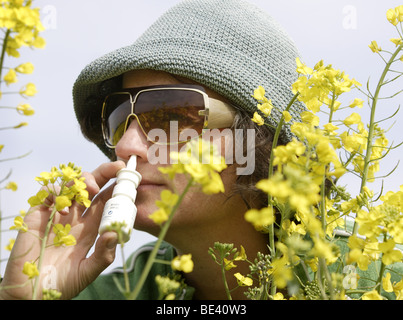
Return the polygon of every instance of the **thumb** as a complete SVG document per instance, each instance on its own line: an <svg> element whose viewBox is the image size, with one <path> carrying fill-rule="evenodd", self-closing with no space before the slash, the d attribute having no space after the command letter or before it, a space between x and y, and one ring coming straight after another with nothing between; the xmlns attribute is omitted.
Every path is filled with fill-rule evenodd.
<svg viewBox="0 0 403 320"><path fill-rule="evenodd" d="M95 280L98 275L108 267L115 259L116 247L118 243L118 237L117 232L109 231L102 234L98 239L95 245L94 251L90 257L87 260L83 269L83 274L85 280L87 278L88 284Z"/></svg>

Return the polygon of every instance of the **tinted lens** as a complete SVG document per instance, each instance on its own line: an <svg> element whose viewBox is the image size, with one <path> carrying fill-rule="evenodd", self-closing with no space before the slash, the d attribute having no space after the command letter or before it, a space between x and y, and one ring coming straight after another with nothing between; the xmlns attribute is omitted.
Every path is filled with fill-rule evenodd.
<svg viewBox="0 0 403 320"><path fill-rule="evenodd" d="M199 115L199 111L204 110L205 108L204 96L199 92L185 89L156 89L158 90L140 91L135 101L134 112L137 116L144 133L155 142L184 142L201 133L204 125L204 116ZM106 141L109 146L115 146L126 131L126 123L128 116L132 113L130 100L131 96L129 93L115 93L106 98L103 111L104 124L103 128ZM157 130L153 132L152 136L148 136L149 132L154 129L162 130L160 135ZM175 137L171 140L170 133L175 133ZM167 137L166 141L160 139ZM170 130L172 125L173 131Z"/></svg>
<svg viewBox="0 0 403 320"><path fill-rule="evenodd" d="M108 144L115 147L117 143L123 135L125 131L126 120L128 116L131 112L130 94L126 93L116 93L118 94L113 94L107 97L105 101L103 118L107 120L104 125L104 135L106 140Z"/></svg>
<svg viewBox="0 0 403 320"><path fill-rule="evenodd" d="M183 90L165 89L161 90L142 92L138 95L135 105L135 111L144 130L147 136L150 130L157 129L162 130L166 135L168 141L172 141L170 136L171 130L171 125L175 132L176 124L178 129L177 135L179 142L186 141L188 138L184 131L187 129L194 129L193 133L201 134L204 123L204 117L199 115L199 111L204 110L205 108L204 98L202 94L198 92L189 90Z"/></svg>

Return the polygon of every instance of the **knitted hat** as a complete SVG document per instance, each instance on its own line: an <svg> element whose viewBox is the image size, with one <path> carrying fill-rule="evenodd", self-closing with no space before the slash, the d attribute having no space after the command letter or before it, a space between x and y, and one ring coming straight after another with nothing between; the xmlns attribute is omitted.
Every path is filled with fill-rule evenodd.
<svg viewBox="0 0 403 320"><path fill-rule="evenodd" d="M99 85L110 78L118 90L121 79L115 77L133 69L150 69L162 71L191 79L209 88L223 96L235 105L253 114L256 110L256 101L252 96L254 90L259 86L264 86L267 96L279 110L272 109L272 118L267 119L268 123L275 126L292 97L291 86L297 77L295 59L299 54L293 42L280 25L270 16L255 6L243 0L184 0L170 9L163 15L134 43L105 55L85 67L74 84L73 95L76 116L81 125L86 125L81 121L91 113L99 122L99 127L94 134L102 138L100 119L102 103L105 93ZM102 140L90 137L107 156L112 157ZM298 103L290 112L294 120L299 119L300 107ZM288 126L284 127L281 140L286 141L292 137Z"/></svg>

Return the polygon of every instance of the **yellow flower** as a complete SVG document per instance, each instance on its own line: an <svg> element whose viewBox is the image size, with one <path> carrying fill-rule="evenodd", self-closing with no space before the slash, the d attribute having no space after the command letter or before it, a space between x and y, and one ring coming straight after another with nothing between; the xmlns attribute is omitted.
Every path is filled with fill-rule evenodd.
<svg viewBox="0 0 403 320"><path fill-rule="evenodd" d="M34 83L29 83L23 87L19 92L23 97L30 97L34 96L37 92L37 89Z"/></svg>
<svg viewBox="0 0 403 320"><path fill-rule="evenodd" d="M374 248L373 243L367 241L363 239L359 238L355 235L351 235L348 240L348 247L351 249L348 255L347 262L348 264L357 263L358 267L362 270L367 270L372 258L376 260L376 254L374 255L376 248Z"/></svg>
<svg viewBox="0 0 403 320"><path fill-rule="evenodd" d="M15 241L15 239L9 239L9 244L3 248L7 249L5 250L11 251L14 245Z"/></svg>
<svg viewBox="0 0 403 320"><path fill-rule="evenodd" d="M228 271L236 267L238 267L234 264L233 260L229 260L225 258L224 259L224 267L226 271Z"/></svg>
<svg viewBox="0 0 403 320"><path fill-rule="evenodd" d="M35 263L33 262L28 262L28 261L24 263L23 270L22 272L30 278L28 279L31 279L37 276L39 276L39 272Z"/></svg>
<svg viewBox="0 0 403 320"><path fill-rule="evenodd" d="M234 275L237 280L239 286L252 286L253 284L253 280L251 278L247 277L244 276L239 273L234 274Z"/></svg>
<svg viewBox="0 0 403 320"><path fill-rule="evenodd" d="M4 76L4 80L7 84L7 85L18 82L17 76L15 70L13 69L9 69L8 73Z"/></svg>
<svg viewBox="0 0 403 320"><path fill-rule="evenodd" d="M281 146L281 145L277 147L273 150L274 156L275 156L273 164L275 166L281 164L285 164L289 162L296 162L297 158L305 153L306 149L305 145L301 142L296 140L297 139L294 139L286 145L285 146Z"/></svg>
<svg viewBox="0 0 403 320"><path fill-rule="evenodd" d="M379 209L374 208L367 212L364 210L358 210L356 219L355 220L359 226L358 233L367 237L370 239L373 239L379 236L381 230L380 226L385 216Z"/></svg>
<svg viewBox="0 0 403 320"><path fill-rule="evenodd" d="M337 130L340 128L336 126L332 123L328 123L323 126L323 127L327 134L332 135L337 135L336 129Z"/></svg>
<svg viewBox="0 0 403 320"><path fill-rule="evenodd" d="M168 190L163 190L161 193L161 200L157 200L156 203L159 209L150 215L149 214L149 218L153 220L155 223L160 225L166 221L167 221L174 207L178 201L179 197L178 195Z"/></svg>
<svg viewBox="0 0 403 320"><path fill-rule="evenodd" d="M68 233L71 231L71 225L67 223L64 227L62 224L57 224L53 227L53 231L56 235L53 242L55 246L60 246L62 245L71 246L76 244L76 240L74 236Z"/></svg>
<svg viewBox="0 0 403 320"><path fill-rule="evenodd" d="M68 165L61 164L60 167L61 172L62 174L61 178L66 182L68 182L80 177L81 175L81 169L80 167L76 167L73 163L69 163Z"/></svg>
<svg viewBox="0 0 403 320"><path fill-rule="evenodd" d="M37 36L32 43L33 46L37 48L40 48L41 49L45 47L46 43L45 39L39 36Z"/></svg>
<svg viewBox="0 0 403 320"><path fill-rule="evenodd" d="M395 241L392 239L390 239L385 242L379 244L379 248L382 252L383 253L382 257L382 261L385 265L389 265L395 262L397 262L401 260L403 256L402 252L399 250L394 250L395 245Z"/></svg>
<svg viewBox="0 0 403 320"><path fill-rule="evenodd" d="M375 290L372 290L372 291L364 293L361 298L363 300L383 300L382 296Z"/></svg>
<svg viewBox="0 0 403 320"><path fill-rule="evenodd" d="M289 122L292 118L291 114L287 111L284 111L283 114L284 120L285 122Z"/></svg>
<svg viewBox="0 0 403 320"><path fill-rule="evenodd" d="M299 74L310 75L313 73L313 70L302 63L298 57L296 59L297 67L297 71Z"/></svg>
<svg viewBox="0 0 403 320"><path fill-rule="evenodd" d="M311 112L309 111L305 111L301 113L301 118L304 123L310 124L314 126L318 126L320 121L319 117L315 115Z"/></svg>
<svg viewBox="0 0 403 320"><path fill-rule="evenodd" d="M363 254L362 250L355 248L348 253L348 260L347 260L349 264L353 263L357 263L359 269L363 270L363 271L367 270L370 263L371 262L368 256L364 254Z"/></svg>
<svg viewBox="0 0 403 320"><path fill-rule="evenodd" d="M49 195L49 193L45 190L40 190L36 195L31 197L28 199L28 203L33 207L43 204L45 200Z"/></svg>
<svg viewBox="0 0 403 320"><path fill-rule="evenodd" d="M316 257L324 257L328 265L332 264L336 261L338 257L333 248L332 244L320 238L315 238L314 241L314 246L312 250L311 249L311 254Z"/></svg>
<svg viewBox="0 0 403 320"><path fill-rule="evenodd" d="M17 129L28 125L28 123L26 122L22 122L17 125L12 128Z"/></svg>
<svg viewBox="0 0 403 320"><path fill-rule="evenodd" d="M189 273L193 271L194 265L194 264L191 258L192 258L192 255L190 254L186 254L184 255L175 257L172 261L171 264L172 268L176 270L186 272L184 273Z"/></svg>
<svg viewBox="0 0 403 320"><path fill-rule="evenodd" d="M28 228L23 219L21 216L18 216L14 218L14 225L10 227L10 230L17 230L22 232L26 232L28 229Z"/></svg>
<svg viewBox="0 0 403 320"><path fill-rule="evenodd" d="M245 249L241 244L240 246L240 250L239 253L238 251L234 260L237 261L246 261L247 257Z"/></svg>
<svg viewBox="0 0 403 320"><path fill-rule="evenodd" d="M35 112L33 108L28 104L21 104L16 107L18 113L28 116L33 115Z"/></svg>
<svg viewBox="0 0 403 320"><path fill-rule="evenodd" d="M273 108L273 106L271 100L269 100L269 101L262 104L258 104L257 107L266 117L270 115Z"/></svg>
<svg viewBox="0 0 403 320"><path fill-rule="evenodd" d="M13 182L9 182L6 186L5 188L10 190L15 191L19 188L18 187L17 183Z"/></svg>
<svg viewBox="0 0 403 320"><path fill-rule="evenodd" d="M161 209L156 210L156 211L149 215L149 218L155 222L153 223L157 223L156 224L160 225L166 221L167 221L169 217L168 213L165 210Z"/></svg>
<svg viewBox="0 0 403 320"><path fill-rule="evenodd" d="M290 219L285 219L282 224L282 228L290 235L294 233L304 235L306 234L306 230L303 225L304 224L295 224L295 222L294 221L290 221Z"/></svg>
<svg viewBox="0 0 403 320"><path fill-rule="evenodd" d="M57 211L60 211L67 207L69 207L73 204L72 203L68 196L62 195L58 196L57 196L55 200L55 206Z"/></svg>
<svg viewBox="0 0 403 320"><path fill-rule="evenodd" d="M21 64L15 68L15 71L21 73L26 74L30 74L34 71L34 67L32 63L29 62Z"/></svg>
<svg viewBox="0 0 403 320"><path fill-rule="evenodd" d="M388 21L395 26L397 25L399 21L398 22L398 17L397 13L395 9L389 9L386 14L387 18Z"/></svg>
<svg viewBox="0 0 403 320"><path fill-rule="evenodd" d="M281 292L277 292L273 297L273 300L286 300L284 297L284 296Z"/></svg>
<svg viewBox="0 0 403 320"><path fill-rule="evenodd" d="M210 171L208 175L205 175L203 179L200 179L196 182L199 182L202 186L202 192L206 194L214 194L222 192L224 192L224 186L222 182L221 177L217 172L211 171Z"/></svg>
<svg viewBox="0 0 403 320"><path fill-rule="evenodd" d="M349 107L352 108L356 107L361 108L363 107L364 101L362 99L356 98L355 100L350 103Z"/></svg>
<svg viewBox="0 0 403 320"><path fill-rule="evenodd" d="M384 195L381 198L382 201L386 204L397 207L401 211L403 211L403 185L400 186L400 191L395 192L389 191Z"/></svg>
<svg viewBox="0 0 403 320"><path fill-rule="evenodd" d="M403 300L403 279L397 283L394 283L393 286L393 290L396 296L396 300Z"/></svg>
<svg viewBox="0 0 403 320"><path fill-rule="evenodd" d="M272 263L272 269L269 270L269 273L273 276L274 282L277 287L281 289L286 287L288 281L292 280L293 274L291 268L287 265L289 264L288 260L288 256L289 255L285 254L280 258L275 258Z"/></svg>
<svg viewBox="0 0 403 320"><path fill-rule="evenodd" d="M394 291L393 288L391 281L391 274L388 272L385 277L382 278L382 288L387 292L392 292Z"/></svg>
<svg viewBox="0 0 403 320"><path fill-rule="evenodd" d="M339 136L343 144L344 149L350 152L355 152L362 153L367 147L367 139L366 135L359 134L353 133L354 134L349 134L346 131L339 135ZM362 156L357 158L358 161L362 160Z"/></svg>
<svg viewBox="0 0 403 320"><path fill-rule="evenodd" d="M56 182L56 181L61 175L61 174L56 167L52 167L51 171L49 172L44 172L40 173L40 176L35 178L35 180L39 182L43 185L46 186L50 183L52 184Z"/></svg>
<svg viewBox="0 0 403 320"><path fill-rule="evenodd" d="M254 94L253 96L256 100L264 102L267 102L267 98L265 96L265 89L261 86L258 87L258 88L254 90Z"/></svg>
<svg viewBox="0 0 403 320"><path fill-rule="evenodd" d="M397 46L401 45L403 42L403 40L400 38L392 38L389 40Z"/></svg>
<svg viewBox="0 0 403 320"><path fill-rule="evenodd" d="M253 116L252 121L256 123L260 126L264 125L264 118L263 120L262 116L259 115L258 112L255 112Z"/></svg>
<svg viewBox="0 0 403 320"><path fill-rule="evenodd" d="M178 201L179 197L178 195L168 190L163 190L161 193L161 200L157 200L156 203L157 206L164 209L170 209L174 207Z"/></svg>
<svg viewBox="0 0 403 320"><path fill-rule="evenodd" d="M397 18L399 22L403 22L403 5L400 5L395 8L395 9L397 16Z"/></svg>
<svg viewBox="0 0 403 320"><path fill-rule="evenodd" d="M70 187L70 191L74 194L75 200L79 203L83 205L87 208L91 205L91 200L89 200L89 194L87 190L86 189L87 186L84 181L86 177L82 177L78 179L74 177L74 185Z"/></svg>
<svg viewBox="0 0 403 320"><path fill-rule="evenodd" d="M345 119L344 119L343 123L347 126L350 126L354 124L359 124L361 121L361 116L357 113L353 112L355 113L353 113Z"/></svg>
<svg viewBox="0 0 403 320"><path fill-rule="evenodd" d="M265 226L266 227L274 223L274 217L273 208L269 207L266 207L260 210L254 209L248 210L245 214L245 220L253 224L254 228L258 230L263 230Z"/></svg>
<svg viewBox="0 0 403 320"><path fill-rule="evenodd" d="M160 295L160 299L172 300L177 296L173 293L179 289L181 284L178 281L171 279L167 276L164 276L158 275L155 277L155 281L157 284Z"/></svg>
<svg viewBox="0 0 403 320"><path fill-rule="evenodd" d="M378 45L376 41L372 41L370 45L369 44L369 48L373 51L371 52L377 53L381 51L382 50Z"/></svg>
<svg viewBox="0 0 403 320"><path fill-rule="evenodd" d="M200 184L204 193L209 194L224 192L224 186L222 182L221 177L218 172L220 172L226 168L225 159L221 156L219 154L214 145L211 145L210 142L202 139L194 139L187 144L185 150L178 152L171 152L170 157L175 163L168 167L158 168L163 173L168 174L171 179L178 173L181 174L185 173L190 175L196 184Z"/></svg>

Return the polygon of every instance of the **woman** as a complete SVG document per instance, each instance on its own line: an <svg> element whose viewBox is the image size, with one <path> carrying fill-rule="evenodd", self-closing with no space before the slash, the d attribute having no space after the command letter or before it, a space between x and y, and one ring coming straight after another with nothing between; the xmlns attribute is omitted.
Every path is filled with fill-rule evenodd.
<svg viewBox="0 0 403 320"><path fill-rule="evenodd" d="M158 171L158 164L150 164L150 149L153 144L141 116L142 112L130 109L122 116L140 121L130 121L116 139L108 131L113 125L108 122L113 110L104 114L103 107L119 108L121 104L113 105L111 97L126 91L126 102L133 98L138 88L156 86L160 89L174 86L183 95L183 85L206 92L208 98L226 104L229 113L234 114L231 130L255 129L255 160L253 173L239 176L236 169L242 165L234 161L220 174L226 192L208 196L193 188L187 195L172 222L160 258L168 261L178 254L191 253L195 266L194 271L184 276L190 288L181 298L208 299L222 299L226 297L219 269L207 252L215 241L243 245L250 256L267 251L267 236L259 233L243 219L245 211L250 207L261 208L267 199L252 186L259 180L266 177L272 137L272 130L292 96L290 88L296 78L295 58L299 55L293 43L282 29L270 16L243 0L185 0L172 8L162 16L133 44L103 56L86 67L79 76L74 87L74 101L76 114L84 135L96 144L112 160L120 160L102 165L91 174L86 173L86 183L93 203L83 216L84 208L74 203L68 215L56 217L60 223L71 223L77 246L62 248L49 248L43 266L52 266L57 288L65 299L73 298L82 291L78 298L89 299L124 298L117 289L111 276L97 276L114 260L117 238L115 232L106 232L96 240L100 219L104 204L111 196L110 190L98 194L99 190L123 167L131 155L137 155L138 169L143 178L138 190L136 204L138 211L134 228L157 235L160 229L148 216L156 210L155 202L163 189L182 189L186 183L185 176L178 176L172 181ZM23 262L38 257L39 243L31 234L24 233L18 235L2 284L7 287L24 283L27 278L21 273ZM268 126L257 126L250 120L256 110L256 102L252 96L253 92L259 85L267 89L274 106L272 116L266 119ZM168 267L155 265L139 299L152 299L158 297L154 279L157 272L166 274L173 270ZM43 231L46 208L38 207L25 221L31 231L39 235ZM149 251L142 249L131 258L131 282L136 281ZM29 298L30 286L24 286L0 291L0 298ZM281 135L282 142L288 142L292 136L286 125ZM299 118L300 108L296 106L291 111L294 121ZM240 263L236 272L248 273L248 265ZM94 253L86 259L87 252L96 241ZM233 298L244 298L242 290L236 290ZM235 287L235 277L228 277L230 287ZM228 145L220 143L223 156ZM215 142L222 142L225 136L219 136ZM187 100L180 95L181 102Z"/></svg>

